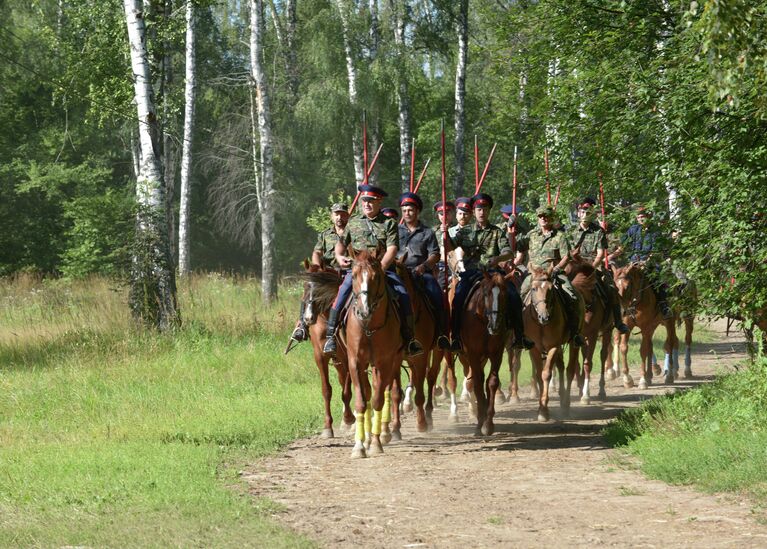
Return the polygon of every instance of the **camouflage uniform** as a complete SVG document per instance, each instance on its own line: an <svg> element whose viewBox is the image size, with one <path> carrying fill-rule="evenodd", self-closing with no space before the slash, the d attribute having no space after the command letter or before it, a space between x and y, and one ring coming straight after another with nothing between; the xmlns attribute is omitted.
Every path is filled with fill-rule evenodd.
<svg viewBox="0 0 767 549"><path fill-rule="evenodd" d="M331 227L318 233L318 238L313 250L321 254L324 264L334 269L339 269L339 266L336 260L335 253L335 247L340 238L334 227Z"/></svg>
<svg viewBox="0 0 767 549"><path fill-rule="evenodd" d="M445 269L445 262L441 259L444 257L442 231L442 227L440 223L432 227L432 231L434 232L436 240L440 250L440 261L435 266L434 271L434 275L441 289L444 290L445 279L444 275ZM448 226L448 236L455 232L455 228L458 224L454 222ZM448 274L452 278L452 272Z"/></svg>

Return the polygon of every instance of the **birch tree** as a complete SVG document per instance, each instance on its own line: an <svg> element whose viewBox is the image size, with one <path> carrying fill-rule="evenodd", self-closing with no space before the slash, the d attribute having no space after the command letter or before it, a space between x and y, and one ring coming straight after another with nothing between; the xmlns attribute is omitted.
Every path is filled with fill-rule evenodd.
<svg viewBox="0 0 767 549"><path fill-rule="evenodd" d="M406 15L407 5L404 0L390 0L390 10L392 14L396 57L398 120L400 143L400 164L402 181L401 185L403 193L409 190L410 149L412 145L411 138L410 106L408 84L406 71L405 38Z"/></svg>
<svg viewBox="0 0 767 549"><path fill-rule="evenodd" d="M464 194L465 166L464 138L465 130L466 71L468 60L468 14L469 4L468 0L460 0L459 11L457 21L458 47L458 53L456 65L455 86L455 105L454 109L455 123L455 139L454 143L455 169L454 192L456 197Z"/></svg>
<svg viewBox="0 0 767 549"><path fill-rule="evenodd" d="M196 78L195 33L195 4L193 0L186 0L186 23L185 106L183 141L181 169L181 186L180 190L178 263L179 275L186 276L190 271L189 244L189 220L191 191L191 169L195 114Z"/></svg>
<svg viewBox="0 0 767 549"><path fill-rule="evenodd" d="M170 260L162 169L157 153L160 139L151 82L151 76L146 44L146 31L141 0L123 0L130 48L131 65L134 79L135 102L137 107L139 144L141 152L138 177L136 183L136 198L138 209L136 221L136 241L132 262L130 304L134 317L163 331L177 326L180 320L176 299L175 274Z"/></svg>
<svg viewBox="0 0 767 549"><path fill-rule="evenodd" d="M260 179L257 183L256 190L261 222L262 268L262 298L265 304L269 304L276 296L275 276L273 260L274 252L274 223L275 219L274 204L273 145L272 139L270 102L263 57L263 48L265 33L264 11L263 0L250 0L251 14L250 53L252 83L254 87L258 118L258 128L260 148Z"/></svg>

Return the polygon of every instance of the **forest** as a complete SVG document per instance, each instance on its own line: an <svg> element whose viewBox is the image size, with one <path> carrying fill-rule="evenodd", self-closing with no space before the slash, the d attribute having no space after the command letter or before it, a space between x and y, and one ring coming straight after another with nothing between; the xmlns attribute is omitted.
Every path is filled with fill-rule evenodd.
<svg viewBox="0 0 767 549"><path fill-rule="evenodd" d="M667 234L675 236L671 253L675 266L696 282L704 313L760 320L767 302L767 247L764 242L767 163L767 3L742 0L673 1L669 0L268 0L125 0L0 0L0 237L0 276L31 272L44 277L76 279L98 274L135 283L149 225L163 246L154 250L167 271L164 286L175 292L175 277L194 271L254 273L261 278L264 300L274 298L280 277L296 272L326 220L327 206L339 196L353 196L362 175L362 118L367 119L369 156L382 146L371 180L395 197L408 186L411 145L415 144L419 169L429 157L432 163L420 191L427 205L439 199L439 127L447 127L449 196L472 195L475 135L482 166L493 143L498 146L483 189L502 203L511 201L512 150L518 147L519 202L527 213L545 200L544 153L549 157L551 187L560 191L559 212L564 219L577 198L597 194L600 175L604 184L608 222L615 232L625 230L638 203L650 206ZM142 29L151 111L137 105L138 78L126 18L131 8ZM148 180L141 170L147 154L146 128L151 129L155 173ZM154 186L151 216L145 212L146 182Z"/></svg>

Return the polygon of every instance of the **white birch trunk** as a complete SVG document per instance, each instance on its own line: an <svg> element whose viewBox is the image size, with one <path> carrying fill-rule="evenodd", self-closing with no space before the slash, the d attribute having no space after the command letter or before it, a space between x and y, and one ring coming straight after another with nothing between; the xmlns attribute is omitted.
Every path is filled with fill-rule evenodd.
<svg viewBox="0 0 767 549"><path fill-rule="evenodd" d="M397 68L397 79L398 122L400 138L400 163L401 167L402 191L408 191L410 183L410 151L412 144L410 126L410 114L408 84L405 68L405 16L406 4L401 0L391 0L390 5L394 20L393 25L396 50Z"/></svg>
<svg viewBox="0 0 767 549"><path fill-rule="evenodd" d="M458 57L456 65L455 96L455 134L454 151L455 171L454 190L455 196L461 196L464 192L465 170L464 171L465 161L464 141L465 129L465 106L466 84L466 71L468 60L468 0L460 0L460 8L457 25L458 43ZM472 189L470 195L474 194Z"/></svg>
<svg viewBox="0 0 767 549"><path fill-rule="evenodd" d="M670 218L674 221L678 216L678 199L676 187L671 180L669 166L671 164L670 139L670 131L667 112L667 100L664 91L666 88L667 80L665 70L665 63L661 63L658 73L659 81L658 87L660 91L658 105L658 112L662 122L663 132L663 143L664 161L661 165L661 178L666 191ZM659 57L664 58L666 55L666 44L673 33L668 29L663 29L656 45ZM666 15L671 10L669 0L662 0L662 6Z"/></svg>
<svg viewBox="0 0 767 549"><path fill-rule="evenodd" d="M190 242L189 238L191 186L192 149L195 118L196 74L195 39L195 17L193 0L187 0L186 19L187 26L186 33L185 100L184 128L181 167L181 177L179 219L178 271L181 276L187 276L190 271L190 259L189 254Z"/></svg>
<svg viewBox="0 0 767 549"><path fill-rule="evenodd" d="M136 197L138 208L136 228L136 250L133 257L132 281L130 301L134 316L164 331L178 324L179 319L176 301L175 280L173 268L169 258L162 169L156 152L158 144L157 121L153 97L141 0L123 0L129 39L131 62L134 79L135 98L139 123L139 139L141 155L136 187Z"/></svg>
<svg viewBox="0 0 767 549"><path fill-rule="evenodd" d="M354 63L354 57L350 39L349 16L345 0L336 0L336 4L341 18L343 39L347 70L348 89L350 104L354 113L358 112L357 73ZM355 131L352 140L354 159L355 178L358 183L363 181L364 177L362 146L361 142Z"/></svg>
<svg viewBox="0 0 767 549"><path fill-rule="evenodd" d="M275 216L273 198L273 150L271 128L271 116L270 105L263 62L263 41L265 30L263 0L251 0L251 27L250 44L252 79L255 86L261 161L261 183L258 197L261 221L262 265L262 301L268 305L276 296L274 269L274 226Z"/></svg>

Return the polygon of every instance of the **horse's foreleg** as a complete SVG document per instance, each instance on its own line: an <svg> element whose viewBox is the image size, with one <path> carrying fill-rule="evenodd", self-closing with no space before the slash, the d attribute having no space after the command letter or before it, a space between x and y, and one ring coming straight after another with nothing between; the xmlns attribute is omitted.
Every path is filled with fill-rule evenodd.
<svg viewBox="0 0 767 549"><path fill-rule="evenodd" d="M689 379L693 377L693 374L691 368L691 354L692 336L694 327L693 324L694 320L692 316L684 318L685 332L685 357L684 362L685 366L684 371L684 378Z"/></svg>
<svg viewBox="0 0 767 549"><path fill-rule="evenodd" d="M608 339L605 368L605 376L607 380L612 380L618 378L619 366L619 359L618 355L619 351L619 334L616 330L613 334L612 329L610 336Z"/></svg>
<svg viewBox="0 0 767 549"><path fill-rule="evenodd" d="M567 374L565 370L563 349L560 347L555 357L556 370L559 378L558 383L559 388L558 393L560 400L560 408L562 411L564 417L569 417L570 401L570 395L569 390L571 385L566 378Z"/></svg>
<svg viewBox="0 0 767 549"><path fill-rule="evenodd" d="M549 400L550 381L552 377L552 372L557 351L557 346L547 351L546 355L541 357L542 368L540 377L541 379L541 394L539 400L539 406L538 417L539 421L548 421L550 417L548 406Z"/></svg>
<svg viewBox="0 0 767 549"><path fill-rule="evenodd" d="M344 424L349 428L353 428L355 418L351 407L352 391L352 385L348 365L345 361L335 361L334 364L337 374L338 381L341 388L342 407Z"/></svg>
<svg viewBox="0 0 767 549"><path fill-rule="evenodd" d="M430 365L427 375L427 386L425 412L427 431L431 431L433 428L433 421L432 414L434 406L434 399L437 395L437 393L435 385L440 372L440 365L443 354L435 350L431 352Z"/></svg>
<svg viewBox="0 0 767 549"><path fill-rule="evenodd" d="M424 408L425 399L424 390L424 385L429 356L429 352L427 351L410 361L411 371L411 384L414 390L415 394L414 402L416 411L416 428L418 432L427 432L427 423Z"/></svg>
<svg viewBox="0 0 767 549"><path fill-rule="evenodd" d="M482 434L488 436L494 434L494 425L493 421L495 413L495 397L500 385L499 372L503 357L503 347L491 360L491 365L486 384L487 394L487 413L484 421L481 427Z"/></svg>
<svg viewBox="0 0 767 549"><path fill-rule="evenodd" d="M451 353L445 353L446 367L446 371L448 386L447 384L450 401L450 405L449 422L458 422L458 417L457 412L458 408L457 391L457 378L455 372L455 356Z"/></svg>
<svg viewBox="0 0 767 549"><path fill-rule="evenodd" d="M592 344L591 339L587 339L587 346L583 351L583 365L582 363L583 373L577 377L581 378L580 390L581 404L590 404L589 387L589 377L591 368L587 359L588 353L587 348ZM576 375L582 370L578 359L579 349L571 345L569 348L569 353L567 369L567 377L566 392L568 396L568 400L571 393L571 388L572 382Z"/></svg>
<svg viewBox="0 0 767 549"><path fill-rule="evenodd" d="M640 358L641 362L640 373L641 377L638 385L639 389L646 389L651 385L653 376L652 365L652 336L650 328L645 328L642 332L642 339L640 345Z"/></svg>
<svg viewBox="0 0 767 549"><path fill-rule="evenodd" d="M355 389L354 401L355 417L355 442L352 454L352 458L364 458L368 456L365 447L365 418L366 404L367 400L366 395L367 377L366 372L359 372L356 358L350 350L349 363L349 370L352 383Z"/></svg>
<svg viewBox="0 0 767 549"><path fill-rule="evenodd" d="M382 419L385 397L385 393L391 381L384 376L378 367L373 367L373 389L371 397L368 404L369 413L372 413L370 424L370 434L368 448L369 456L378 455L383 453L383 448L381 439L382 423Z"/></svg>
<svg viewBox="0 0 767 549"><path fill-rule="evenodd" d="M487 408L488 404L486 399L485 388L485 384L484 367L480 360L476 357L470 357L471 385L473 388L473 395L476 400L476 411L477 425L475 431L475 435L482 434L481 428L487 414Z"/></svg>
<svg viewBox="0 0 767 549"><path fill-rule="evenodd" d="M401 355L400 355L395 365L390 384L391 388L391 414L390 423L384 426L384 441L387 443L392 440L397 441L401 440L401 421L400 406L403 394L401 387Z"/></svg>
<svg viewBox="0 0 767 549"><path fill-rule="evenodd" d="M605 382L607 365L611 351L611 343L612 339L611 334L612 330L608 330L602 334L601 341L600 355L601 363L601 369L599 387L598 399L604 401L606 398Z"/></svg>
<svg viewBox="0 0 767 549"><path fill-rule="evenodd" d="M664 343L664 350L667 357L671 357L670 364L666 371L664 382L667 384L673 384L676 376L678 376L678 349L679 343L676 331L674 320L672 319L665 322L666 332L666 339Z"/></svg>
<svg viewBox="0 0 767 549"><path fill-rule="evenodd" d="M321 438L334 438L333 423L333 419L331 410L332 388L329 378L329 358L323 355L319 347L315 345L314 352L315 361L318 367L321 380L322 393L324 402L324 411L325 413L323 429L321 433Z"/></svg>
<svg viewBox="0 0 767 549"><path fill-rule="evenodd" d="M512 351L509 355L510 365L510 373L511 377L509 387L508 401L515 404L520 402L519 393L519 373L521 366L521 349L512 349Z"/></svg>
<svg viewBox="0 0 767 549"><path fill-rule="evenodd" d="M634 384L633 378L629 375L628 356L628 346L630 333L625 334L619 334L619 345L620 359L622 368L624 388L632 388Z"/></svg>

